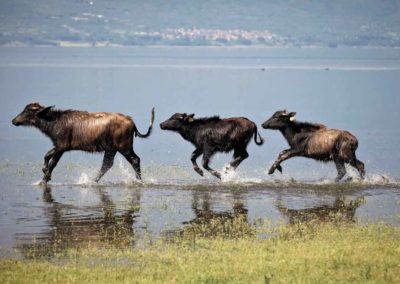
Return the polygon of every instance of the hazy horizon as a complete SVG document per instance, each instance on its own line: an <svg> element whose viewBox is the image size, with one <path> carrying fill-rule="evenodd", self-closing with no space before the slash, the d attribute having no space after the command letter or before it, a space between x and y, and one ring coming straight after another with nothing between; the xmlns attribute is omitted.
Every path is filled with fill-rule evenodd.
<svg viewBox="0 0 400 284"><path fill-rule="evenodd" d="M327 47L350 46L373 46L400 47L400 0L382 1L378 0L336 1L323 0L317 1L298 0L270 1L197 1L136 1L58 0L54 1L2 0L0 4L0 45L7 46L36 45L69 46L73 45L102 46L106 45L119 46L150 46L154 45L203 46L277 46L281 47L296 46L323 46Z"/></svg>

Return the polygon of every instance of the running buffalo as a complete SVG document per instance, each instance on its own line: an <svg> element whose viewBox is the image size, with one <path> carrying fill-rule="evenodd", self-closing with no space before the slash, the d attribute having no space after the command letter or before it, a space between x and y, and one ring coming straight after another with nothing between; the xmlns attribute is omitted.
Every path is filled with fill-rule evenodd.
<svg viewBox="0 0 400 284"><path fill-rule="evenodd" d="M203 154L203 168L219 179L221 178L221 174L213 169L209 167L210 158L217 152L227 152L234 151L233 158L235 159L229 163L231 168L236 169L242 161L249 156L246 149L253 135L256 145L263 145L263 139L258 132L256 124L244 117L222 119L217 116L195 119L193 114L188 115L185 113L176 113L167 120L160 124L160 129L173 131L178 133L186 140L192 143L196 148L192 154L191 161L194 169L199 175L203 176L203 172L196 163L196 159ZM258 134L259 141L256 139Z"/></svg>
<svg viewBox="0 0 400 284"><path fill-rule="evenodd" d="M295 119L295 112L289 113L285 110L275 112L273 116L262 124L263 129L268 129L279 130L288 142L290 148L282 151L270 169L268 174L273 174L277 168L282 173L281 163L290 158L298 156L310 158L325 162L334 161L338 172L335 180L339 181L346 175L345 163L348 163L358 170L360 177L364 178L365 173L364 168L364 163L357 159L355 152L358 146L357 138L348 131L327 128L325 125L305 122L297 122Z"/></svg>
<svg viewBox="0 0 400 284"><path fill-rule="evenodd" d="M31 126L37 128L52 140L54 148L47 152L44 158L43 172L44 176L42 182L46 184L51 178L52 172L64 152L72 150L80 150L90 152L105 152L102 166L95 180L97 182L112 167L115 155L118 151L125 157L132 166L135 171L137 179L141 179L140 163L140 159L135 153L133 149L133 143L134 135L144 139L151 134L154 117L154 107L151 113L151 122L146 134L141 134L130 116L118 113L99 112L91 113L86 111L72 110L58 110L51 106L45 107L37 103L29 103L21 113L11 121L16 126Z"/></svg>

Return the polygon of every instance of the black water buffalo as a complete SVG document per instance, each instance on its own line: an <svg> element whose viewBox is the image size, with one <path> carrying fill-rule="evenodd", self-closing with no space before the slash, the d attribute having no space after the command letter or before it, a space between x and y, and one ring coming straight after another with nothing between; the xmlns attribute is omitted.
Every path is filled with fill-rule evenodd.
<svg viewBox="0 0 400 284"><path fill-rule="evenodd" d="M203 177L203 172L196 163L196 159L203 154L203 168L218 178L221 178L221 174L209 167L209 162L214 153L219 152L227 152L234 151L233 155L234 159L229 165L234 169L245 159L249 156L246 149L251 138L254 134L254 140L257 145L263 145L263 140L257 131L257 127L255 123L243 117L237 118L230 118L222 119L217 116L206 118L193 119L194 114L187 115L186 113L176 113L167 120L160 124L161 129L177 132L186 140L192 143L196 148L191 157L194 170ZM259 138L257 142L257 134Z"/></svg>
<svg viewBox="0 0 400 284"><path fill-rule="evenodd" d="M72 150L80 150L90 152L105 152L102 166L95 180L97 182L112 167L115 155L118 151L125 157L132 166L135 171L137 179L141 179L140 164L140 159L135 153L133 149L133 140L134 136L138 136L142 138L148 137L151 133L154 117L154 107L151 114L151 122L146 134L141 134L137 128L131 117L118 113L99 112L91 113L86 111L70 110L57 110L53 109L54 106L45 107L37 103L29 103L21 113L12 120L13 125L33 126L37 128L52 140L54 147L45 155L43 168L44 176L42 182L47 183L51 178L52 172L64 152Z"/></svg>
<svg viewBox="0 0 400 284"><path fill-rule="evenodd" d="M362 179L365 175L364 164L356 158L355 152L358 146L358 141L350 132L342 130L330 129L323 125L304 122L298 122L294 119L296 112L276 111L273 116L262 124L263 129L270 129L279 130L288 142L290 148L281 152L269 171L270 175L277 169L282 173L281 163L286 160L293 157L298 156L306 157L325 162L330 161L334 161L338 173L335 181L341 180L346 173L345 164L346 162L357 169Z"/></svg>

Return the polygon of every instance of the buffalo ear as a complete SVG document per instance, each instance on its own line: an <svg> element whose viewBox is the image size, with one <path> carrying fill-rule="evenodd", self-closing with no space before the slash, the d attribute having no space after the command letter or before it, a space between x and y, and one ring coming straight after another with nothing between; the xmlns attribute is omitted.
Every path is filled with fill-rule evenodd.
<svg viewBox="0 0 400 284"><path fill-rule="evenodd" d="M195 113L190 113L192 114L187 115L184 120L185 122L189 122L189 123L193 122L194 118L193 120L194 114Z"/></svg>
<svg viewBox="0 0 400 284"><path fill-rule="evenodd" d="M289 116L290 121L294 121L295 119L296 112L291 112L290 111Z"/></svg>
<svg viewBox="0 0 400 284"><path fill-rule="evenodd" d="M54 104L53 106L49 106L42 109L35 115L39 118L40 118L44 119L49 120L51 119L51 115L50 110L55 107Z"/></svg>
<svg viewBox="0 0 400 284"><path fill-rule="evenodd" d="M193 118L195 114L193 113L191 114L189 114L189 115L185 117L185 121L189 122L189 123L193 122L194 119Z"/></svg>

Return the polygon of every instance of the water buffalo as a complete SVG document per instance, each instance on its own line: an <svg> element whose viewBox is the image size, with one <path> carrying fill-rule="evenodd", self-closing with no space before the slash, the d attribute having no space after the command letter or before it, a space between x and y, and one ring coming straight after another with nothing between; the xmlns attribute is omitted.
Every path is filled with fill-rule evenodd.
<svg viewBox="0 0 400 284"><path fill-rule="evenodd" d="M357 169L362 179L365 175L364 164L356 158L355 152L358 146L358 142L355 136L347 131L328 128L321 124L316 124L305 122L297 122L295 119L295 112L288 113L286 110L275 112L273 116L262 124L263 129L270 129L279 130L288 142L290 148L281 152L276 160L269 170L269 174L273 174L276 168L282 173L281 163L286 160L293 157L298 156L306 157L325 162L330 161L334 161L338 173L335 181L341 180L346 173L345 164L346 162Z"/></svg>
<svg viewBox="0 0 400 284"><path fill-rule="evenodd" d="M229 165L235 170L241 162L249 156L246 149L253 135L256 145L263 145L263 139L257 131L257 127L255 123L243 117L222 119L217 116L205 118L194 119L194 114L187 115L186 113L176 113L167 120L160 124L161 129L177 132L186 140L192 143L196 148L191 157L191 160L194 170L203 177L203 172L196 163L196 159L203 154L203 168L208 171L217 178L221 178L221 174L209 167L210 158L217 152L227 152L234 151L233 155L234 159ZM257 134L259 138L257 142Z"/></svg>
<svg viewBox="0 0 400 284"><path fill-rule="evenodd" d="M125 157L132 166L135 171L137 179L141 179L140 164L140 159L135 153L133 149L133 141L134 135L143 138L148 137L151 133L154 117L154 107L151 114L151 122L146 134L141 134L137 128L131 117L118 113L99 112L91 113L86 111L70 110L57 110L52 106L45 107L37 103L29 103L21 113L11 121L16 126L32 126L37 128L52 140L54 148L47 152L44 158L43 172L44 176L42 182L47 183L51 178L52 172L64 152L72 150L80 150L90 152L105 152L102 166L95 180L97 182L112 167L115 155L118 151Z"/></svg>

